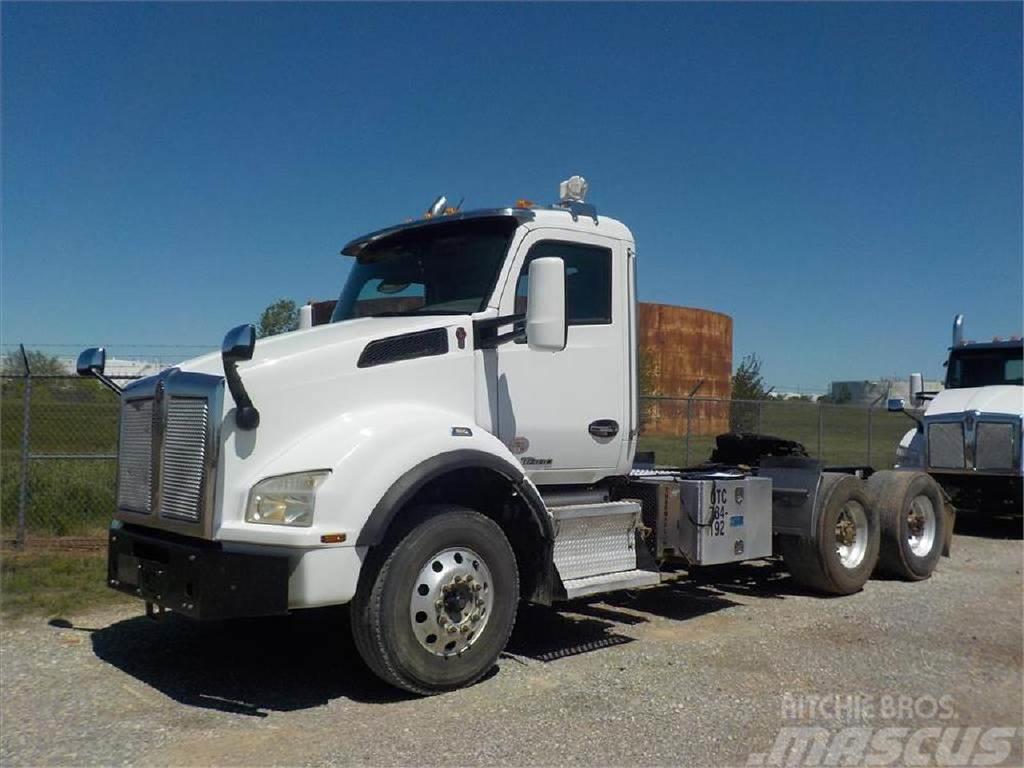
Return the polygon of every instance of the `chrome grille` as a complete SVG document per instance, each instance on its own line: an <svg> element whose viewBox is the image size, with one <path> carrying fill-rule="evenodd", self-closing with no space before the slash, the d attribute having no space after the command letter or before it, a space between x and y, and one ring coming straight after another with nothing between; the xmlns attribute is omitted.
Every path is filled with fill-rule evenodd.
<svg viewBox="0 0 1024 768"><path fill-rule="evenodd" d="M178 397L169 398L161 467L160 513L162 517L197 522L201 516L207 452L207 435L209 411L206 399Z"/></svg>
<svg viewBox="0 0 1024 768"><path fill-rule="evenodd" d="M1009 423L987 422L979 422L976 428L976 465L978 469L995 469L1008 470L1013 468L1014 450L1013 438L1014 432L1014 425Z"/></svg>
<svg viewBox="0 0 1024 768"><path fill-rule="evenodd" d="M152 409L153 401L149 399L126 401L121 415L118 468L118 507L146 514L151 513L152 495Z"/></svg>
<svg viewBox="0 0 1024 768"><path fill-rule="evenodd" d="M928 433L929 465L941 469L963 469L965 465L964 432L962 423L934 423L929 426Z"/></svg>

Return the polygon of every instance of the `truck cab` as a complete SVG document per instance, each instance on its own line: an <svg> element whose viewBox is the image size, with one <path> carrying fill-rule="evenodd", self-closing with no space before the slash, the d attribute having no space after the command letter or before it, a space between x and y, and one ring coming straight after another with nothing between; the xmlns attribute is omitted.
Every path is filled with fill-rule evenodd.
<svg viewBox="0 0 1024 768"><path fill-rule="evenodd" d="M917 428L908 431L901 442L897 455L897 467L924 469L937 479L959 508L998 511L1012 503L1019 514L1021 503L1021 442L1024 417L1024 370L1022 366L1022 340L1018 337L981 343L963 339L963 315L956 315L953 328L953 340L946 363L945 389L937 393L920 393L917 377L910 377L913 406L923 409ZM895 401L890 408L903 409L903 401Z"/></svg>

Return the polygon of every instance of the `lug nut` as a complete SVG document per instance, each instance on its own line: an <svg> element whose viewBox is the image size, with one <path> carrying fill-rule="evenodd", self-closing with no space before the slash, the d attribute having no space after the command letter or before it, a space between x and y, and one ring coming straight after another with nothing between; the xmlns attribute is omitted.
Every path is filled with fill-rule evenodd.
<svg viewBox="0 0 1024 768"><path fill-rule="evenodd" d="M439 599L437 600L436 600L434 605L437 610L441 610L442 609L444 605L443 600Z"/></svg>
<svg viewBox="0 0 1024 768"><path fill-rule="evenodd" d="M482 585L478 583L474 583L472 587L474 591L479 592L482 590Z"/></svg>
<svg viewBox="0 0 1024 768"><path fill-rule="evenodd" d="M480 619L481 615L479 611L476 611L478 612L474 612L470 617L470 620L474 622L478 621Z"/></svg>
<svg viewBox="0 0 1024 768"><path fill-rule="evenodd" d="M454 625L450 625L449 627L448 625L447 632L450 634L454 634L458 631L456 627Z"/></svg>
<svg viewBox="0 0 1024 768"><path fill-rule="evenodd" d="M456 575L455 577L454 575L453 582L454 584L458 584L462 581L462 577L460 575Z"/></svg>

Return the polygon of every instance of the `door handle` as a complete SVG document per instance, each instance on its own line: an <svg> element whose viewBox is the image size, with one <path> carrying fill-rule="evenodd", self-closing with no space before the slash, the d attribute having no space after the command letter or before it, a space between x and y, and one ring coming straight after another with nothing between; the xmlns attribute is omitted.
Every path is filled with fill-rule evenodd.
<svg viewBox="0 0 1024 768"><path fill-rule="evenodd" d="M591 423L588 428L590 434L595 437L604 438L608 438L616 436L619 430L619 426L616 421L609 419L601 419Z"/></svg>

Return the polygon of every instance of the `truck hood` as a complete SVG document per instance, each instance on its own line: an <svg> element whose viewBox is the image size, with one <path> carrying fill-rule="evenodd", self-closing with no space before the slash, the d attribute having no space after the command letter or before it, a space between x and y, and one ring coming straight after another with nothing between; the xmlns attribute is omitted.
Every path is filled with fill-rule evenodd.
<svg viewBox="0 0 1024 768"><path fill-rule="evenodd" d="M361 341L367 343L376 339L435 328L447 327L460 321L468 326L472 322L469 316L426 315L420 316L361 318L317 326L313 328L279 334L257 340L252 360L239 364L239 370L245 379L245 372L268 365L275 365L286 359L337 346L361 346L356 343ZM219 351L185 361L176 366L182 370L217 375L223 375L222 359Z"/></svg>
<svg viewBox="0 0 1024 768"><path fill-rule="evenodd" d="M1019 415L1024 413L1024 387L1012 385L1000 385L975 388L946 389L939 393L928 405L925 412L926 417L974 411L989 413Z"/></svg>

